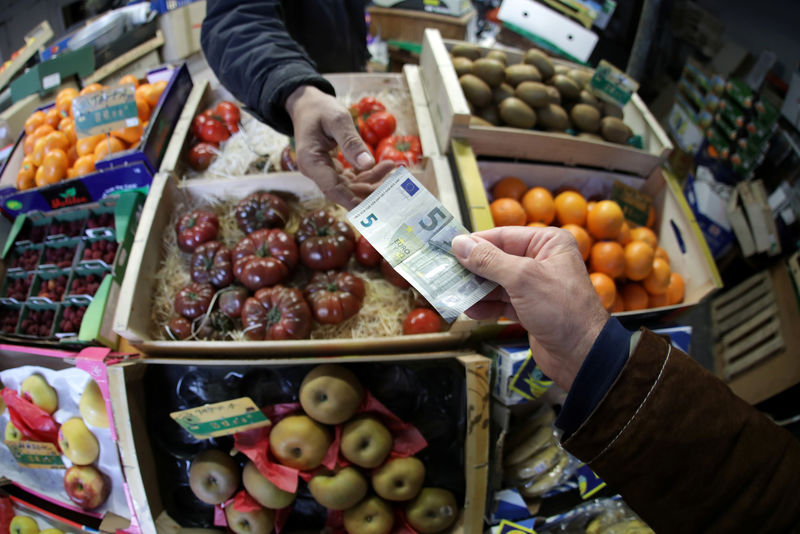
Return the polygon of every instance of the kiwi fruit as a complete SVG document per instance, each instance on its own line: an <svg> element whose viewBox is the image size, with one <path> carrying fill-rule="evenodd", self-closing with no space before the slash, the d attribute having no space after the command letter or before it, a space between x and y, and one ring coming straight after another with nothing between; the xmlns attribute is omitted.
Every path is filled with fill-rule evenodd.
<svg viewBox="0 0 800 534"><path fill-rule="evenodd" d="M614 117L623 120L623 111L620 107L615 104L608 102L602 102L602 112L604 116L609 117Z"/></svg>
<svg viewBox="0 0 800 534"><path fill-rule="evenodd" d="M519 84L514 91L514 96L522 100L531 107L536 108L542 107L546 105L551 101L545 85L539 82L526 81Z"/></svg>
<svg viewBox="0 0 800 534"><path fill-rule="evenodd" d="M599 111L601 111L601 104L599 100L592 94L586 90L581 90L578 100L579 103L587 104L595 108Z"/></svg>
<svg viewBox="0 0 800 534"><path fill-rule="evenodd" d="M504 64L497 60L489 58L479 58L472 63L472 74L480 78L490 86L495 87L499 86L505 79L505 68Z"/></svg>
<svg viewBox="0 0 800 534"><path fill-rule="evenodd" d="M595 133L584 132L580 132L577 137L582 138L589 139L597 141L604 141L604 139L599 135Z"/></svg>
<svg viewBox="0 0 800 534"><path fill-rule="evenodd" d="M542 80L542 77L537 68L532 65L522 64L509 65L505 70L506 81L509 85L516 87L520 83L524 81L534 81L538 82Z"/></svg>
<svg viewBox="0 0 800 534"><path fill-rule="evenodd" d="M506 53L500 50L491 50L487 53L486 57L500 61L503 65L507 65L508 59Z"/></svg>
<svg viewBox="0 0 800 534"><path fill-rule="evenodd" d="M568 70L567 76L569 77L577 83L579 87L583 88L588 86L594 73L583 69L578 69L574 68Z"/></svg>
<svg viewBox="0 0 800 534"><path fill-rule="evenodd" d="M459 78L459 82L468 101L478 108L482 108L491 102L492 96L491 88L483 80L472 74L465 74Z"/></svg>
<svg viewBox="0 0 800 534"><path fill-rule="evenodd" d="M492 93L492 99L495 104L499 104L504 99L515 95L515 89L507 83L502 83L497 87L493 88Z"/></svg>
<svg viewBox="0 0 800 534"><path fill-rule="evenodd" d="M499 126L502 122L498 109L497 105L489 105L485 107L478 110L477 116L494 126Z"/></svg>
<svg viewBox="0 0 800 534"><path fill-rule="evenodd" d="M524 56L523 62L526 64L534 65L539 71L543 79L547 80L555 75L555 70L552 62L546 54L537 49L529 49Z"/></svg>
<svg viewBox="0 0 800 534"><path fill-rule="evenodd" d="M463 75L472 73L473 61L466 57L461 56L457 56L452 58L452 62L458 77Z"/></svg>
<svg viewBox="0 0 800 534"><path fill-rule="evenodd" d="M600 134L605 140L616 143L624 143L631 137L632 133L631 129L619 119L615 117L605 117L601 120L600 127Z"/></svg>
<svg viewBox="0 0 800 534"><path fill-rule="evenodd" d="M561 106L554 104L548 104L548 105L537 110L538 114L539 124L542 128L547 130L562 131L566 130L571 125L566 111Z"/></svg>
<svg viewBox="0 0 800 534"><path fill-rule="evenodd" d="M499 108L499 114L504 123L508 124L509 126L526 129L532 128L536 124L537 116L533 109L521 100L515 97L509 97L501 102Z"/></svg>
<svg viewBox="0 0 800 534"><path fill-rule="evenodd" d="M588 104L579 103L574 105L570 111L570 117L574 125L581 131L593 133L599 129L601 117L600 112L594 107Z"/></svg>
<svg viewBox="0 0 800 534"><path fill-rule="evenodd" d="M479 47L475 45L467 43L459 43L454 46L451 51L452 56L457 57L466 57L473 61L474 61L483 56Z"/></svg>
<svg viewBox="0 0 800 534"><path fill-rule="evenodd" d="M545 86L551 103L561 105L561 96L559 92L555 87L551 86Z"/></svg>
<svg viewBox="0 0 800 534"><path fill-rule="evenodd" d="M557 65L554 65L555 74L562 74L567 75L570 70L572 70L568 66L560 64L555 64Z"/></svg>
<svg viewBox="0 0 800 534"><path fill-rule="evenodd" d="M470 126L479 126L490 127L495 126L491 123L478 116L472 115L470 117L470 123L469 121Z"/></svg>
<svg viewBox="0 0 800 534"><path fill-rule="evenodd" d="M581 89L575 81L568 76L559 74L554 76L551 81L553 86L557 88L561 95L562 99L575 100L579 97Z"/></svg>

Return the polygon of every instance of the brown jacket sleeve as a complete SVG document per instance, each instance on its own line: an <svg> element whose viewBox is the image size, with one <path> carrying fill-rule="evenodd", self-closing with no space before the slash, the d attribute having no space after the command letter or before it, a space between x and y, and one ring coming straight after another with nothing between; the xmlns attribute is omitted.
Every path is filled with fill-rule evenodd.
<svg viewBox="0 0 800 534"><path fill-rule="evenodd" d="M658 533L761 532L800 532L800 442L731 392L725 384L686 355L652 332L643 329L641 339L616 381L583 425L564 442L564 447L586 463Z"/></svg>

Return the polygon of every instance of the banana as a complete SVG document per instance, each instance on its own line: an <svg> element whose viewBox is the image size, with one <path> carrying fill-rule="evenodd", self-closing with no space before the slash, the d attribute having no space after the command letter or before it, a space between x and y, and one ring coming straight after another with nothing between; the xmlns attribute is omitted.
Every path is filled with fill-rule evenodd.
<svg viewBox="0 0 800 534"><path fill-rule="evenodd" d="M505 441L506 447L510 450L517 447L521 443L533 432L542 426L550 426L555 419L555 411L548 405L542 405L534 414L519 422L514 424L512 429L510 429L509 434Z"/></svg>
<svg viewBox="0 0 800 534"><path fill-rule="evenodd" d="M645 523L637 519L629 519L607 527L601 530L599 534L654 534L654 531L648 527Z"/></svg>
<svg viewBox="0 0 800 534"><path fill-rule="evenodd" d="M545 447L556 442L553 433L551 426L541 426L507 454L504 455L503 462L503 466L510 466L521 462Z"/></svg>
<svg viewBox="0 0 800 534"><path fill-rule="evenodd" d="M513 465L506 469L506 478L520 482L524 482L538 477L549 470L556 465L559 459L560 448L556 445L552 445L535 454L530 458L518 464Z"/></svg>
<svg viewBox="0 0 800 534"><path fill-rule="evenodd" d="M564 471L569 462L569 455L559 448L559 458L558 462L555 466L531 483L525 485L519 490L521 495L525 497L538 497L546 493L560 483Z"/></svg>

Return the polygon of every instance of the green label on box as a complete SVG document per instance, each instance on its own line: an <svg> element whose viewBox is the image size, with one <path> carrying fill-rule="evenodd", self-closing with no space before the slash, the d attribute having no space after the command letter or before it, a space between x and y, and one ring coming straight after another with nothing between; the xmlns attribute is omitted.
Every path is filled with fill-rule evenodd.
<svg viewBox="0 0 800 534"><path fill-rule="evenodd" d="M616 201L620 206L626 219L638 225L643 226L647 224L649 214L652 203L652 199L647 195L615 179L611 192L610 199Z"/></svg>
<svg viewBox="0 0 800 534"><path fill-rule="evenodd" d="M128 84L97 91L75 98L72 103L76 132L79 137L101 134L129 127L136 126L139 122L135 98L135 91L133 85Z"/></svg>
<svg viewBox="0 0 800 534"><path fill-rule="evenodd" d="M5 442L20 467L44 469L63 469L65 468L59 452L54 444L47 442L23 441L7 441Z"/></svg>
<svg viewBox="0 0 800 534"><path fill-rule="evenodd" d="M181 426L198 439L204 439L237 433L270 424L269 420L249 397L243 397L237 399L211 404L171 413L170 416Z"/></svg>
<svg viewBox="0 0 800 534"><path fill-rule="evenodd" d="M590 84L592 91L597 97L618 105L624 107L630 99L633 93L637 91L639 84L634 80L605 60L601 60L591 80Z"/></svg>

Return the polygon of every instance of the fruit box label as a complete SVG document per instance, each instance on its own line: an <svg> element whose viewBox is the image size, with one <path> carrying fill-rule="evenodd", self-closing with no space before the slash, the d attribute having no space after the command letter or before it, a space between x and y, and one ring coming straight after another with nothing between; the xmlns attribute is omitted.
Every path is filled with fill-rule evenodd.
<svg viewBox="0 0 800 534"><path fill-rule="evenodd" d="M97 91L75 98L72 103L76 132L79 137L101 134L124 128L135 126L139 123L138 114L135 99L135 91L133 85L125 85Z"/></svg>
<svg viewBox="0 0 800 534"><path fill-rule="evenodd" d="M647 195L617 180L613 184L610 198L619 204L626 219L638 225L643 226L647 224L649 212L652 203L652 199Z"/></svg>
<svg viewBox="0 0 800 534"><path fill-rule="evenodd" d="M601 60L590 82L592 92L599 98L618 105L623 108L630 99L633 93L638 90L639 84L634 80L605 60Z"/></svg>
<svg viewBox="0 0 800 534"><path fill-rule="evenodd" d="M170 415L178 424L198 439L204 439L237 433L270 424L269 420L249 397L243 397L227 401L206 405L172 413Z"/></svg>
<svg viewBox="0 0 800 534"><path fill-rule="evenodd" d="M531 351L529 349L527 358L512 379L509 388L520 395L524 398L530 400L534 400L542 396L549 388L553 382L540 369L533 358Z"/></svg>
<svg viewBox="0 0 800 534"><path fill-rule="evenodd" d="M499 527L498 534L536 534L535 530L527 528L523 526L504 519L500 522Z"/></svg>
<svg viewBox="0 0 800 534"><path fill-rule="evenodd" d="M64 469L65 465L63 463L59 452L54 444L47 442L23 441L6 441L6 444L20 467L46 469Z"/></svg>

